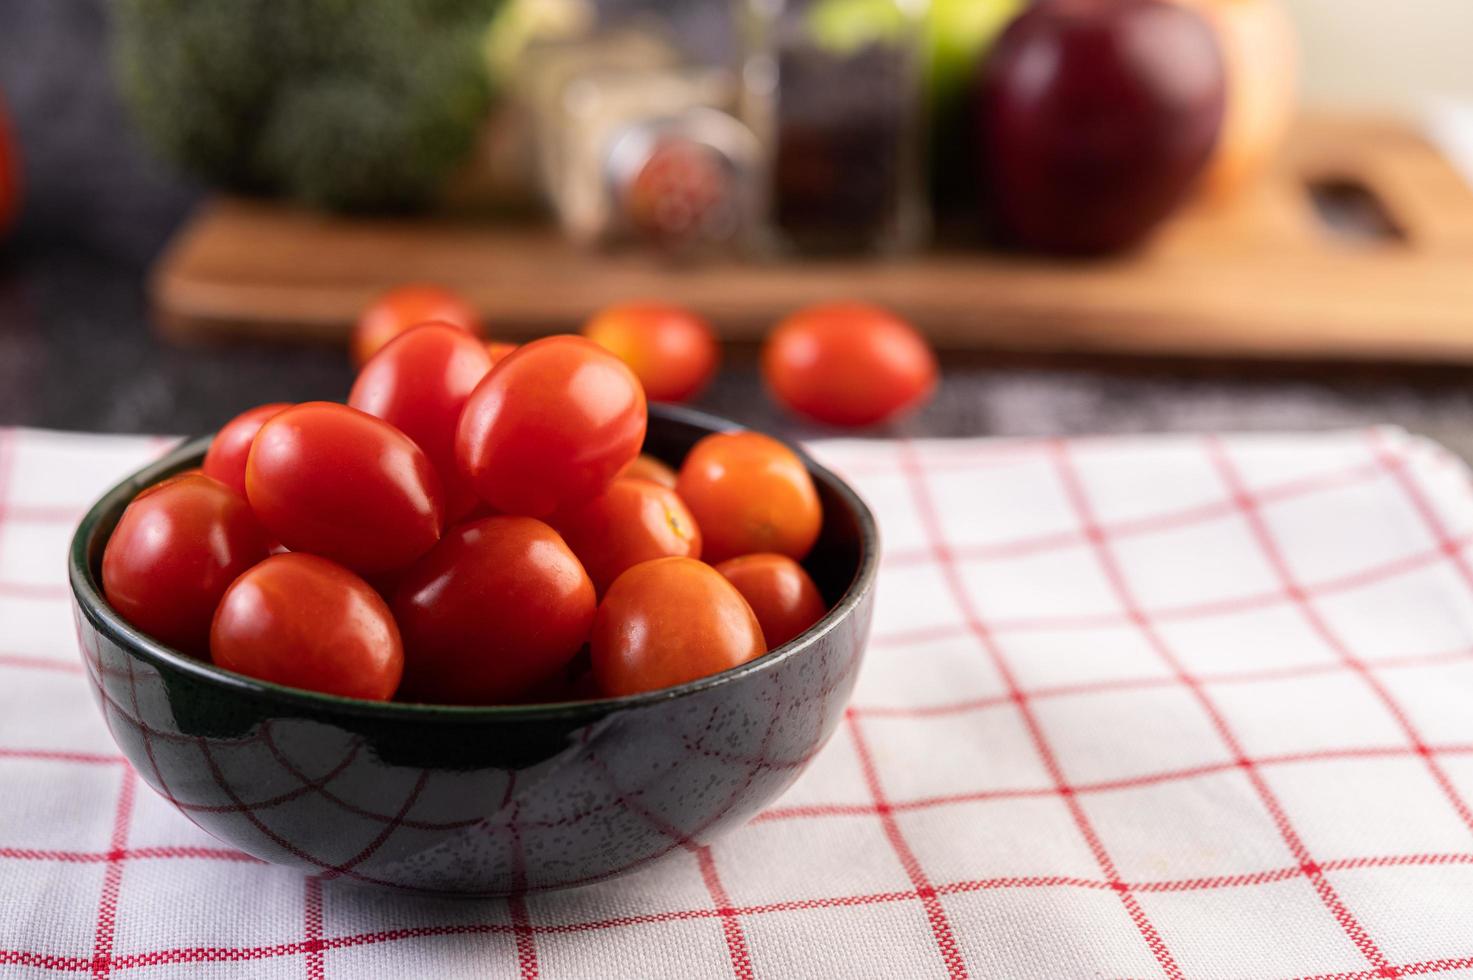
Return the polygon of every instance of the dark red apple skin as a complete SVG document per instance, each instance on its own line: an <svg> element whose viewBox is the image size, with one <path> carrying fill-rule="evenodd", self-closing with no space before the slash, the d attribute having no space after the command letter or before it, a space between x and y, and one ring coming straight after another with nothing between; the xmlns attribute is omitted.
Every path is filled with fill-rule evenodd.
<svg viewBox="0 0 1473 980"><path fill-rule="evenodd" d="M1196 12L1161 0L1043 0L1015 20L1003 34L979 76L977 105L984 195L1002 234L1011 244L1055 254L1088 255L1123 251L1139 245L1187 196L1206 167L1222 126L1226 84L1224 64L1212 27Z"/></svg>

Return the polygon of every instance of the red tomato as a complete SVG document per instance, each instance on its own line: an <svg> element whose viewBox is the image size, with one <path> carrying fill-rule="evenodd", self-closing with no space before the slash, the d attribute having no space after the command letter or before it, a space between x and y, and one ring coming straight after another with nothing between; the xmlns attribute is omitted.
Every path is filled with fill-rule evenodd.
<svg viewBox="0 0 1473 980"><path fill-rule="evenodd" d="M630 366L640 381L649 399L664 402L680 402L690 399L706 386L717 369L720 353L713 331L705 320L682 308L663 304L644 302L611 306L595 316L583 329L583 335L613 353Z"/></svg>
<svg viewBox="0 0 1473 980"><path fill-rule="evenodd" d="M592 668L600 689L609 696L620 696L662 689L692 681L740 665L764 654L766 646L759 623L742 595L712 567L694 559L674 557L645 562L628 570L613 583L598 609L591 640Z"/></svg>
<svg viewBox="0 0 1473 980"><path fill-rule="evenodd" d="M493 366L499 363L517 349L519 345L500 341L487 341L484 346Z"/></svg>
<svg viewBox="0 0 1473 980"><path fill-rule="evenodd" d="M548 337L522 346L487 375L467 401L460 420L456 445L458 462L483 500L503 513L547 517L563 506L598 495L639 452L648 420L644 393L629 368L598 346L577 336Z"/></svg>
<svg viewBox="0 0 1473 980"><path fill-rule="evenodd" d="M822 522L821 505L809 474L798 456L777 440L757 433L744 431L709 435L691 449L678 474L677 493L690 509L703 533L704 556L710 563L757 552L776 552L801 561L817 538Z"/></svg>
<svg viewBox="0 0 1473 980"><path fill-rule="evenodd" d="M813 306L784 320L767 339L762 354L762 371L767 385L780 402L795 411L835 426L864 426L885 421L928 400L936 385L938 369L935 357L925 339L909 324L881 308L854 303Z"/></svg>
<svg viewBox="0 0 1473 980"><path fill-rule="evenodd" d="M130 503L106 545L102 565L102 585L108 601L128 623L165 644L198 656L207 653L211 618L222 595L236 577L267 557L269 540L244 499L219 482L200 474L177 476L142 492Z"/></svg>
<svg viewBox="0 0 1473 980"><path fill-rule="evenodd" d="M385 572L408 564L433 547L443 527L443 503L439 480L427 456L412 440L384 421L338 403L310 402L290 408L267 421L256 437L247 465L248 498L262 524L290 551L303 551L329 558L361 573Z"/></svg>
<svg viewBox="0 0 1473 980"><path fill-rule="evenodd" d="M18 151L8 119L0 105L0 234L8 231L17 218L21 205L21 168Z"/></svg>
<svg viewBox="0 0 1473 980"><path fill-rule="evenodd" d="M392 698L403 672L404 658L399 631L385 602L366 581L339 565L312 555L293 553L270 557L237 579L225 593L214 618L210 636L211 657L220 667L273 683L340 696L382 701Z"/></svg>
<svg viewBox="0 0 1473 980"><path fill-rule="evenodd" d="M423 324L392 340L362 368L348 398L349 406L387 421L415 441L433 462L445 491L447 516L453 520L471 511L479 501L469 481L460 472L455 460L455 436L461 410L470 394L491 368L491 360L482 342L459 329L445 324Z"/></svg>
<svg viewBox="0 0 1473 980"><path fill-rule="evenodd" d="M447 323L473 334L480 334L479 314L467 301L451 290L432 284L413 284L397 287L382 295L364 310L354 328L350 341L350 350L354 364L362 366L392 339L414 327L427 322Z"/></svg>
<svg viewBox="0 0 1473 980"><path fill-rule="evenodd" d="M560 512L551 521L587 571L600 595L626 569L642 562L669 556L701 558L701 533L689 511L673 490L642 479L617 479L603 494Z"/></svg>
<svg viewBox="0 0 1473 980"><path fill-rule="evenodd" d="M801 565L786 556L768 553L746 555L723 562L715 567L745 598L759 621L769 649L782 645L804 632L826 614L827 607L815 584Z"/></svg>
<svg viewBox="0 0 1473 980"><path fill-rule="evenodd" d="M677 478L675 470L659 460L646 454L641 454L620 473L620 478L639 479L646 480L671 489L675 489Z"/></svg>
<svg viewBox="0 0 1473 980"><path fill-rule="evenodd" d="M495 704L516 700L561 676L587 639L596 606L593 585L575 556L553 529L535 518L498 516L459 526L402 576L393 606L404 636L407 653L403 698L432 703Z"/></svg>
<svg viewBox="0 0 1473 980"><path fill-rule="evenodd" d="M237 416L220 429L211 442L203 463L203 472L228 486L241 495L245 495L245 472L249 452L256 435L266 421L290 407L291 403L270 403L249 410Z"/></svg>

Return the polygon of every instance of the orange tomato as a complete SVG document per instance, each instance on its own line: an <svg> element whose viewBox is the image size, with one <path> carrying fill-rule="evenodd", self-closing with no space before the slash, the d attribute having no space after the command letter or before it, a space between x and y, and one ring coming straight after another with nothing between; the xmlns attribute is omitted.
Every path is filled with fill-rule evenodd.
<svg viewBox="0 0 1473 980"><path fill-rule="evenodd" d="M646 480L671 489L675 489L677 476L675 470L659 460L646 454L641 454L620 473L621 478Z"/></svg>
<svg viewBox="0 0 1473 980"><path fill-rule="evenodd" d="M936 359L927 342L909 323L878 307L854 303L837 303L810 307L785 319L768 338L761 354L762 372L769 390L789 409L817 420L839 426L866 426L886 421L927 401L936 386L938 371Z"/></svg>
<svg viewBox="0 0 1473 980"><path fill-rule="evenodd" d="M673 490L645 480L620 478L601 495L557 514L552 523L582 563L600 595L625 570L642 562L669 556L701 558L701 533L689 510Z"/></svg>
<svg viewBox="0 0 1473 980"><path fill-rule="evenodd" d="M435 321L446 323L474 334L481 333L478 312L463 298L451 290L433 284L412 284L398 287L380 296L363 311L353 330L350 340L350 351L354 364L362 366L389 341L412 328L426 322Z"/></svg>
<svg viewBox="0 0 1473 980"><path fill-rule="evenodd" d="M760 625L742 595L712 567L690 558L670 557L642 563L626 571L613 584L597 610L591 638L592 669L599 688L608 696L624 696L682 684L735 667L761 656L767 650Z"/></svg>
<svg viewBox="0 0 1473 980"><path fill-rule="evenodd" d="M711 563L756 552L774 552L802 560L816 540L822 523L821 505L811 478L797 454L776 440L752 431L710 434L693 447L679 471L676 490L702 528L704 556Z"/></svg>
<svg viewBox="0 0 1473 980"><path fill-rule="evenodd" d="M664 402L682 402L690 399L706 386L717 369L720 353L713 331L705 320L682 308L664 304L641 302L611 306L594 317L583 329L583 335L613 353L630 366L640 381L649 399Z"/></svg>
<svg viewBox="0 0 1473 980"><path fill-rule="evenodd" d="M486 351L493 367L517 349L519 345L501 341L489 341L485 343Z"/></svg>
<svg viewBox="0 0 1473 980"><path fill-rule="evenodd" d="M801 565L786 556L768 553L747 555L721 563L715 567L745 598L759 621L770 650L798 636L821 619L827 611L827 607L815 584Z"/></svg>

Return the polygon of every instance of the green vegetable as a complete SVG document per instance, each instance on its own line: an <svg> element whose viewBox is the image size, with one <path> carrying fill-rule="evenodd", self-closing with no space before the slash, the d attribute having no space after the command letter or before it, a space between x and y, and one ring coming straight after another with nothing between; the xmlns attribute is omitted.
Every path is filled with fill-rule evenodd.
<svg viewBox="0 0 1473 980"><path fill-rule="evenodd" d="M902 40L914 24L910 3L898 3L894 0L820 0L807 11L807 29L820 47L842 56L852 55L869 44Z"/></svg>
<svg viewBox="0 0 1473 980"><path fill-rule="evenodd" d="M932 97L942 102L958 100L970 85L978 64L985 58L995 40L1026 5L1027 0L931 0L927 18L927 41L930 54Z"/></svg>
<svg viewBox="0 0 1473 980"><path fill-rule="evenodd" d="M334 209L365 210L404 209L431 203L447 176L471 151L488 111L491 97L482 40L501 0L114 0L117 25L115 54L123 92L144 137L162 156L210 183L237 190L280 194Z"/></svg>
<svg viewBox="0 0 1473 980"><path fill-rule="evenodd" d="M976 182L973 137L975 126L972 103L976 79L996 40L1027 5L1029 0L931 0L926 21L926 42L929 59L930 140L929 152L933 203L941 217L975 208Z"/></svg>

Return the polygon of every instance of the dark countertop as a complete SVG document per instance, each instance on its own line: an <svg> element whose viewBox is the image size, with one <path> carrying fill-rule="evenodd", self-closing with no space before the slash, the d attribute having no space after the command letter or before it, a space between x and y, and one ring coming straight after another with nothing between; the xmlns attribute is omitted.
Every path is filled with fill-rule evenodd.
<svg viewBox="0 0 1473 980"><path fill-rule="evenodd" d="M241 409L266 401L343 397L352 378L343 351L241 345L184 350L161 343L150 331L143 281L149 264L201 192L153 163L131 135L113 87L106 56L107 0L8 0L0 6L0 91L10 106L25 159L26 203L20 226L0 250L0 424L101 431L190 433L207 431ZM894 430L912 436L1023 435L1216 429L1310 429L1394 423L1441 439L1465 456L1473 454L1473 382L1464 371L1331 370L1070 361L1045 363L998 358L947 361L942 391L929 407ZM798 437L822 434L785 418L765 397L749 354L738 352L699 406Z"/></svg>

